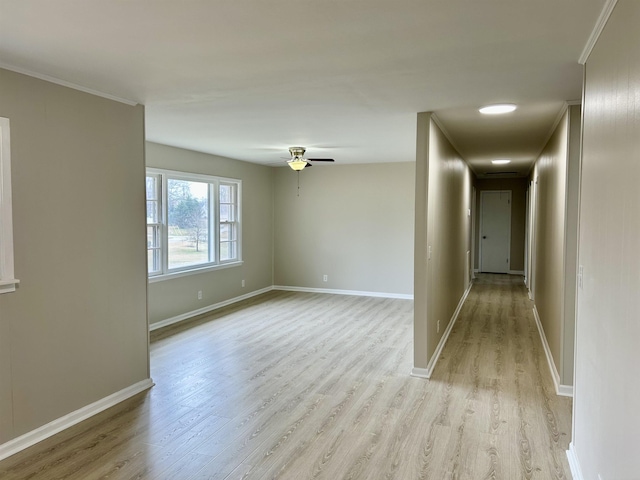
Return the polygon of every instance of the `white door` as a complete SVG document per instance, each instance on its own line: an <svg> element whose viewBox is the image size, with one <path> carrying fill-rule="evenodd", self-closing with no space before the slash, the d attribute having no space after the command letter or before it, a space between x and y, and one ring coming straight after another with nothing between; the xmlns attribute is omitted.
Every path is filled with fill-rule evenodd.
<svg viewBox="0 0 640 480"><path fill-rule="evenodd" d="M511 191L481 191L481 217L480 240L480 271L492 273L508 273L510 269L510 233L511 211Z"/></svg>

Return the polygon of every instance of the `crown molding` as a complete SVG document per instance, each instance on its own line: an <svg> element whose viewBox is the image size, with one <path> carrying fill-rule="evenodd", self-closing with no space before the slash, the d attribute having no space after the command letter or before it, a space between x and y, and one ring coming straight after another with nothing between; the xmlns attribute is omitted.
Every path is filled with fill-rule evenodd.
<svg viewBox="0 0 640 480"><path fill-rule="evenodd" d="M86 87L51 76L43 74L0 62L0 68L39 79L62 86L66 87L111 100L131 106L136 106L139 102L120 97Z"/></svg>
<svg viewBox="0 0 640 480"><path fill-rule="evenodd" d="M585 65L591 53L611 14L617 3L617 0L607 0L599 17L578 61L581 65Z"/></svg>

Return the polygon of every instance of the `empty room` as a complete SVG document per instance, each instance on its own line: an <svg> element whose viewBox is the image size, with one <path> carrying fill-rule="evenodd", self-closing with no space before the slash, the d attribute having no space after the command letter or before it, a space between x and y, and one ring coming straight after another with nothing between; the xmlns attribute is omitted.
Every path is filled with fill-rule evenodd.
<svg viewBox="0 0 640 480"><path fill-rule="evenodd" d="M149 2L0 0L0 478L7 479L478 479L640 480L640 415L637 408L640 323L635 303L639 289L640 136L638 93L640 89L640 4L632 0L505 2L321 2L313 0L294 2Z"/></svg>

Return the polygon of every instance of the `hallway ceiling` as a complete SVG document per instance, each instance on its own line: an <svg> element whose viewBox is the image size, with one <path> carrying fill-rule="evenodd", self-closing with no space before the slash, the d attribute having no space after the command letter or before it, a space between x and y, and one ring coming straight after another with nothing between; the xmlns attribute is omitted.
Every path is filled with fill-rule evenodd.
<svg viewBox="0 0 640 480"><path fill-rule="evenodd" d="M485 166L490 158L505 157L515 159L508 169L526 173L543 146L566 100L581 99L582 67L577 62L607 0L537 0L533 2L494 0L409 0L359 1L281 0L207 1L19 0L0 0L0 66L21 72L52 78L146 105L147 140L267 165L284 165L288 146L306 146L308 157L333 157L340 164L415 161L416 112L433 111L463 157L481 174L491 170ZM480 116L477 107L496 102L518 103L518 111L502 117Z"/></svg>

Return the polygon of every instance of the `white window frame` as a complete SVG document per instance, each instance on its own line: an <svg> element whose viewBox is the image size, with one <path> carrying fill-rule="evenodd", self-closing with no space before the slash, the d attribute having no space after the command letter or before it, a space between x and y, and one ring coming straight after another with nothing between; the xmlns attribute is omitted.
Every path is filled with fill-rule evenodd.
<svg viewBox="0 0 640 480"><path fill-rule="evenodd" d="M147 207L149 202L156 202L156 216L157 214L156 222L149 222L147 218L147 229L151 227L157 230L156 234L157 234L159 241L158 245L151 247L148 243L147 250L157 250L157 258L154 258L153 262L158 264L158 268L149 274L154 275L162 274L162 254L163 250L162 245L162 232L163 228L162 215L162 178L160 174L151 173L147 172L146 177L154 178L155 187L157 198L151 200L146 197ZM149 261L149 255L147 255L147 261ZM146 269L149 273L149 268Z"/></svg>
<svg viewBox="0 0 640 480"><path fill-rule="evenodd" d="M160 193L159 212L160 234L161 267L159 271L148 273L149 283L210 271L243 265L242 254L242 243L241 238L242 226L241 215L242 181L237 179L154 168L146 168L146 176L153 176L159 179ZM180 267L169 268L168 249L168 197L167 183L171 179L205 183L209 184L209 226L208 237L209 247L208 251L213 254L213 260L205 263ZM235 259L220 261L220 217L219 186L221 185L232 185L236 186L236 222L237 254Z"/></svg>
<svg viewBox="0 0 640 480"><path fill-rule="evenodd" d="M12 219L11 169L10 128L10 122L8 118L0 117L0 294L14 292L19 282L14 276L13 224Z"/></svg>

